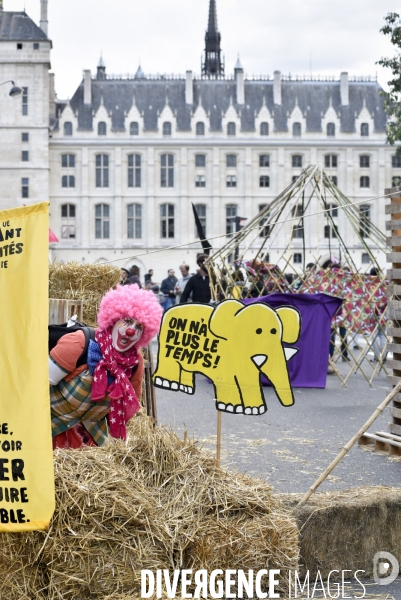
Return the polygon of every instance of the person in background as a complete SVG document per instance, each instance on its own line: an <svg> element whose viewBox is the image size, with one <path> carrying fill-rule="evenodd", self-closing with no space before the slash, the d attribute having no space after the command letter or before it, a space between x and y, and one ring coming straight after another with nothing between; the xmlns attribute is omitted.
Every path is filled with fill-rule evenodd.
<svg viewBox="0 0 401 600"><path fill-rule="evenodd" d="M151 287L151 291L153 292L157 299L160 305L163 305L165 301L165 297L163 293L161 291L160 293L160 288L158 285L154 285Z"/></svg>
<svg viewBox="0 0 401 600"><path fill-rule="evenodd" d="M127 269L123 268L120 269L121 273L121 277L120 284L123 285L129 285L128 279L129 275L129 271Z"/></svg>
<svg viewBox="0 0 401 600"><path fill-rule="evenodd" d="M176 304L180 304L180 298L191 276L189 272L190 268L188 264L183 263L179 268L181 273L181 277L179 278L175 289L176 293ZM191 302L191 299L187 300Z"/></svg>
<svg viewBox="0 0 401 600"><path fill-rule="evenodd" d="M152 278L154 273L153 269L150 269L145 275L144 277L145 287L147 283L150 282L151 286L154 285Z"/></svg>
<svg viewBox="0 0 401 600"><path fill-rule="evenodd" d="M175 289L178 280L175 276L175 271L172 269L168 269L168 277L162 281L161 286L161 292L165 295L165 300L163 306L164 310L166 310L172 306L175 302Z"/></svg>
<svg viewBox="0 0 401 600"><path fill-rule="evenodd" d="M379 309L375 305L375 315L378 322L377 331L376 335L372 344L372 349L374 353L374 357L369 362L386 362L387 353L386 351L387 340L384 316L385 307ZM377 267L372 267L370 271L370 276L378 276Z"/></svg>
<svg viewBox="0 0 401 600"><path fill-rule="evenodd" d="M135 265L133 265L130 270L128 281L129 284L133 284L135 283L140 287L138 288L142 288L139 275L139 268Z"/></svg>
<svg viewBox="0 0 401 600"><path fill-rule="evenodd" d="M206 267L204 263L208 257L206 254L200 254L197 258L197 263L199 267L199 271L189 279L181 296L180 300L180 304L187 303L192 292L192 301L194 302L207 304L211 301L211 296L209 276Z"/></svg>

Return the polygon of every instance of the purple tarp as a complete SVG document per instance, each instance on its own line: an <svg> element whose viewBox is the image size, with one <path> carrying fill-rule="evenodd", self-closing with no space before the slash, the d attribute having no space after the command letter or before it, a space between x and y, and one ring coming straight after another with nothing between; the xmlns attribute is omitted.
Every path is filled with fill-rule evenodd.
<svg viewBox="0 0 401 600"><path fill-rule="evenodd" d="M325 388L328 364L330 342L331 322L333 316L342 303L341 299L321 293L313 294L293 294L275 293L258 298L241 300L246 304L256 302L263 302L275 309L281 306L293 306L300 311L302 320L300 337L297 343L285 345L299 348L299 352L288 362L290 380L293 387L302 387ZM262 382L267 385L267 379Z"/></svg>

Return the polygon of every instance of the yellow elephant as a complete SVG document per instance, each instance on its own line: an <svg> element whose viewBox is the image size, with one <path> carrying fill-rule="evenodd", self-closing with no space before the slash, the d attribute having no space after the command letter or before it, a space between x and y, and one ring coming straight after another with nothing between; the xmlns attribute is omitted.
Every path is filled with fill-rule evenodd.
<svg viewBox="0 0 401 600"><path fill-rule="evenodd" d="M286 406L293 405L294 399L288 373L287 361L297 352L297 348L284 348L283 343L293 344L298 340L301 328L301 319L298 310L292 307L283 307L275 310L263 303L244 304L236 300L225 300L215 308L209 305L191 304L174 306L164 314L159 335L158 363L152 380L157 387L194 394L195 372L204 374L214 383L217 410L252 415L262 414L267 410L261 384L261 374L265 375L271 383L280 402Z"/></svg>

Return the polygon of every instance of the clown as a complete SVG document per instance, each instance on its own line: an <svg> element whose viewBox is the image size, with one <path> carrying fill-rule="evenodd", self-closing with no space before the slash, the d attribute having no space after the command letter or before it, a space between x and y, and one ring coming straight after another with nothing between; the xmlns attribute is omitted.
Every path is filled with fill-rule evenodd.
<svg viewBox="0 0 401 600"><path fill-rule="evenodd" d="M85 347L85 336L81 330L62 336L49 354L49 370L53 447L76 448L83 446L101 446L107 442L108 428L112 437L126 439L126 422L141 409L140 401L144 363L140 348L146 346L159 330L162 310L153 292L140 289L136 284L110 290L102 299L98 314L99 327L96 331L94 340L89 341L87 364L77 367L77 362Z"/></svg>

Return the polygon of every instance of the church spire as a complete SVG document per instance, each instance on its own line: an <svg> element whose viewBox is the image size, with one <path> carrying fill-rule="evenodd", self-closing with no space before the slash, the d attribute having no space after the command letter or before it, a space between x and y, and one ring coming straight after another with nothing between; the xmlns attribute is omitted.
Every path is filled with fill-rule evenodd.
<svg viewBox="0 0 401 600"><path fill-rule="evenodd" d="M205 37L205 48L204 59L202 62L202 76L208 78L219 78L224 77L224 62L221 56L221 50L220 46L221 42L221 35L218 30L216 0L210 0L208 28Z"/></svg>

